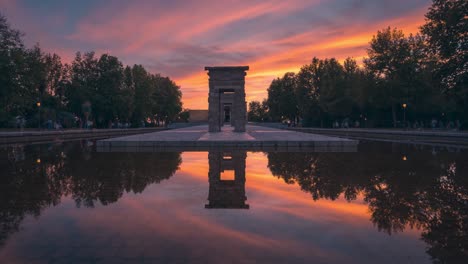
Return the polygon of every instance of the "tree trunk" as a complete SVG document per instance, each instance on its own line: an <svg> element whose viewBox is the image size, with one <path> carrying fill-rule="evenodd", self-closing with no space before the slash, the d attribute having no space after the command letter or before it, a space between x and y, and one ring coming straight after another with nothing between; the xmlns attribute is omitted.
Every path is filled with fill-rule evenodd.
<svg viewBox="0 0 468 264"><path fill-rule="evenodd" d="M393 127L396 128L397 124L396 109L395 104L392 104L392 115L393 123Z"/></svg>

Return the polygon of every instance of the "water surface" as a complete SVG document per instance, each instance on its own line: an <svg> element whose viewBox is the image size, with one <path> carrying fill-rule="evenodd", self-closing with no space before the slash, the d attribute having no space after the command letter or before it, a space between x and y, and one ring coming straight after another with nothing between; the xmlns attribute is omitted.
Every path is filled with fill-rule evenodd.
<svg viewBox="0 0 468 264"><path fill-rule="evenodd" d="M468 257L468 156L466 151L434 147L425 147L382 143L361 143L357 153L328 153L252 152L238 151L135 153L97 153L93 141L41 145L6 147L0 150L0 263L155 263L313 263L429 263L439 261L458 264Z"/></svg>

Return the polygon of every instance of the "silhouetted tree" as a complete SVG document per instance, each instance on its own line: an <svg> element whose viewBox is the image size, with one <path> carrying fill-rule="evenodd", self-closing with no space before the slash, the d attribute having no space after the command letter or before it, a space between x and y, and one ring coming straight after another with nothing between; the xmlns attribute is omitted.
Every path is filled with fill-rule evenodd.
<svg viewBox="0 0 468 264"><path fill-rule="evenodd" d="M182 104L181 100L182 94L179 87L173 81L167 77L153 76L152 80L154 87L153 95L152 98L154 103L153 104L152 114L157 117L158 121L163 120L166 124L170 121L175 119L182 110Z"/></svg>
<svg viewBox="0 0 468 264"><path fill-rule="evenodd" d="M32 99L28 92L28 87L26 87L19 82L18 77L23 77L24 65L24 45L21 38L22 34L17 30L12 29L4 16L0 14L0 101L0 126L7 126L11 121L11 117L13 116L26 114L27 110L33 107Z"/></svg>
<svg viewBox="0 0 468 264"><path fill-rule="evenodd" d="M295 93L297 99L298 105L298 112L300 117L303 118L303 125L313 125L321 116L321 110L318 104L319 97L320 93L320 75L322 70L321 68L320 59L313 57L311 64L304 65L296 76L297 80L296 82Z"/></svg>
<svg viewBox="0 0 468 264"><path fill-rule="evenodd" d="M407 92L409 78L411 73L407 71L410 67L411 48L407 38L405 38L404 34L401 30L388 28L378 32L372 39L368 51L368 58L364 60L365 65L374 75L378 81L377 86L382 92L382 98L386 98L379 103L383 107L391 109L392 118L394 127L397 127L397 111L403 103L407 103Z"/></svg>
<svg viewBox="0 0 468 264"><path fill-rule="evenodd" d="M4 16L0 15L0 127L16 126L15 118L25 117L28 121L27 126L37 127L39 120L43 122L47 120L58 121L65 126L70 127L75 125L75 117L80 117L82 125L88 120L93 121L97 127L107 127L113 122L124 122L133 121L135 126L140 126L141 122L161 120L167 123L175 119L182 110L181 98L182 94L179 87L168 77L148 73L141 65L136 65L132 68L123 66L117 58L108 54L102 54L98 59L93 51L82 54L78 52L70 65L62 63L60 57L56 54L46 54L36 45L30 49L25 48L22 41L22 34L18 31L11 28ZM39 101L41 106L37 107Z"/></svg>
<svg viewBox="0 0 468 264"><path fill-rule="evenodd" d="M257 122L261 122L269 120L268 119L268 108L266 100L261 103L262 102L256 101L250 101L249 104L248 110L247 117L249 121Z"/></svg>
<svg viewBox="0 0 468 264"><path fill-rule="evenodd" d="M298 114L297 102L296 97L294 92L296 79L294 73L286 73L282 78L278 78L272 81L271 85L268 89L268 96L267 103L270 117L274 120L281 120L286 118L293 122L295 121Z"/></svg>
<svg viewBox="0 0 468 264"><path fill-rule="evenodd" d="M468 104L468 37L466 32L468 31L468 23L467 19L468 13L468 3L463 0L433 0L433 3L426 15L426 23L422 26L421 30L427 37L427 41L430 47L429 51L435 55L437 60L437 67L436 71L440 79L442 89L456 105L456 117L468 120L467 108Z"/></svg>

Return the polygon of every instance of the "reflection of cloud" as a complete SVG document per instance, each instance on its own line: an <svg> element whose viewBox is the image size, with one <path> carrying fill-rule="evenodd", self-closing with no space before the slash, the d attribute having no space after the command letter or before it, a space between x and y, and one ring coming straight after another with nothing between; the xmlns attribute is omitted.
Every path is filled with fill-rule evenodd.
<svg viewBox="0 0 468 264"><path fill-rule="evenodd" d="M229 2L212 0L198 1L118 1L110 5L87 0L68 4L23 3L10 0L0 0L0 6L14 25L27 33L29 45L38 40L47 51L56 51L68 61L73 57L74 52L92 50L111 53L120 58L127 64L143 64L151 70L174 78L181 87L184 94L184 107L207 108L207 102L199 98L206 98L207 80L203 67L209 65L251 65L247 78L247 98L259 100L266 96L266 90L271 80L287 71L296 71L313 57L335 57L341 60L349 56L361 59L365 54L365 49L373 34L378 30L388 26L396 26L408 32L417 32L417 27L424 22L424 14L431 1L424 0L406 1L401 0L369 1L310 1L304 0L282 1L251 1L235 0Z"/></svg>
<svg viewBox="0 0 468 264"><path fill-rule="evenodd" d="M0 259L13 263L22 263L33 254L49 257L48 253L41 252L46 248L53 248L53 256L81 255L124 257L143 256L164 259L166 263L176 258L179 262L195 261L219 263L228 260L237 262L250 261L270 263L309 262L328 263L343 262L360 263L364 252L366 261L371 263L391 254L393 261L424 253L424 244L419 239L419 232L413 231L396 236L388 237L374 229L360 195L353 204L340 199L333 202L326 200L315 201L296 184L287 184L272 175L267 166L268 160L264 153L248 153L246 175L246 190L251 210L205 210L203 206L208 195L208 158L206 152L187 152L182 154L183 162L176 174L168 180L147 187L141 194L125 193L119 201L106 206L98 205L94 208L75 208L73 199L64 197L60 205L46 209L39 218L25 221L22 230L11 237L6 247L0 250ZM39 247L39 252L32 250L29 245Z"/></svg>

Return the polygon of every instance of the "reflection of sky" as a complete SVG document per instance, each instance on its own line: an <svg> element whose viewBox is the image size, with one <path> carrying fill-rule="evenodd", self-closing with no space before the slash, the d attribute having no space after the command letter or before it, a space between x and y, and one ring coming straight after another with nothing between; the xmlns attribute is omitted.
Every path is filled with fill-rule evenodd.
<svg viewBox="0 0 468 264"><path fill-rule="evenodd" d="M316 263L326 262L369 263L397 263L405 261L419 262L428 261L418 231L410 230L391 236L377 231L370 221L367 206L363 204L362 199L352 202L339 199L335 201L321 200L315 202L295 184L287 185L282 180L272 176L267 167L267 157L262 153L248 153L246 175L246 193L250 210L209 210L204 208L208 195L208 166L207 153L184 153L180 170L170 179L147 187L142 194L127 193L117 202L106 206L98 205L94 208L76 208L74 202L67 198L60 205L44 210L38 219L29 218L23 222L21 231L11 236L0 253L0 259L6 259L8 263L18 261L23 257L43 256L68 257L76 255L105 257L112 256L133 258L137 256L154 257L161 261L209 261L218 263L227 260L253 260L267 262L288 262L312 260Z"/></svg>
<svg viewBox="0 0 468 264"><path fill-rule="evenodd" d="M98 53L108 52L121 58L125 64L142 64L152 71L173 77L182 88L185 107L194 108L207 108L207 101L198 99L206 97L207 77L203 70L203 66L226 65L251 65L246 84L248 100L259 100L266 96L266 89L272 79L289 71L297 71L301 65L308 63L313 56L343 59L349 56L361 60L371 37L376 31L389 26L401 28L407 33L415 33L424 22L424 17L431 0L383 0L379 1L365 0L334 0L330 1L310 0L269 0L241 0L223 1L211 0L195 1L189 0L163 1L144 0L134 1L94 1L90 0L72 1L0 0L0 9L13 25L26 33L27 45L39 42L45 50L59 53L67 62L72 59L76 51L94 50Z"/></svg>

